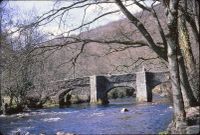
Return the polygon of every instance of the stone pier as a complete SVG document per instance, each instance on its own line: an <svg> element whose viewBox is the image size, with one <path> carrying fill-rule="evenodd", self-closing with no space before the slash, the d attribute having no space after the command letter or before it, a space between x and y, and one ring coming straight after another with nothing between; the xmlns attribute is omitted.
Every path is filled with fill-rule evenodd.
<svg viewBox="0 0 200 135"><path fill-rule="evenodd" d="M90 103L96 103L97 101L97 83L96 76L94 75L92 76L90 76Z"/></svg>
<svg viewBox="0 0 200 135"><path fill-rule="evenodd" d="M136 94L136 101L139 102L151 102L152 100L152 92L148 89L147 80L146 71L144 67L142 71L137 73L136 78L136 85L137 89Z"/></svg>

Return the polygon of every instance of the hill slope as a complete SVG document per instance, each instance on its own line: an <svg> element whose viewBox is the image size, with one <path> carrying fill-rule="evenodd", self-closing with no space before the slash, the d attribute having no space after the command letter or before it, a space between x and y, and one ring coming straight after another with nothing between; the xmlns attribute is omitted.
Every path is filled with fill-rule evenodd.
<svg viewBox="0 0 200 135"><path fill-rule="evenodd" d="M71 44L63 47L56 51L48 51L45 55L51 54L44 62L44 69L46 69L42 74L50 80L59 80L65 78L71 78L76 77L87 76L95 74L122 73L129 73L133 72L140 71L143 66L148 70L154 71L158 71L167 70L167 66L159 59L155 57L157 57L155 53L147 47L131 48L121 51L113 53L109 53L122 45L116 44L104 44L96 43L92 42L87 44L82 52L78 58L76 62L76 66L72 68L72 64L70 60L75 54L79 53L81 48L81 44ZM87 32L84 32L79 35L81 38L85 38L101 40L113 40L113 39L122 41L129 40L137 41L138 40L145 40L143 37L133 24L126 19L123 19L118 21L112 22L108 24L91 30ZM158 30L153 17L149 13L144 11L145 12L137 13L136 15L145 25L156 42L161 42ZM159 5L155 8L157 12L160 19L161 24L165 31L167 30L166 25L165 18L163 14L163 9L161 5ZM199 53L199 49L193 48L196 59L198 59ZM62 42L60 41L56 41L57 43Z"/></svg>

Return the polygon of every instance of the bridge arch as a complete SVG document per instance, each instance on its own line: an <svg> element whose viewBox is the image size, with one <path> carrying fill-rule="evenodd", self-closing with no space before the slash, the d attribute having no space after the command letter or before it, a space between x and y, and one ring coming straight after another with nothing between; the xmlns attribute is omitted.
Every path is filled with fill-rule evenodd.
<svg viewBox="0 0 200 135"><path fill-rule="evenodd" d="M59 91L59 92L56 97L58 102L56 103L58 103L60 107L67 106L71 104L75 104L74 103L76 104L85 102L89 102L90 100L90 92L89 87L75 87L72 89L68 89Z"/></svg>
<svg viewBox="0 0 200 135"><path fill-rule="evenodd" d="M169 82L170 77L169 76L169 72L146 72L147 84L148 88L151 89L152 89L158 85L160 85L162 83Z"/></svg>
<svg viewBox="0 0 200 135"><path fill-rule="evenodd" d="M51 86L52 90L50 91L55 91L55 95L52 98L55 103L60 105L61 106L65 104L64 99L66 102L66 98L65 96L70 92L71 95L77 95L77 96L81 102L85 102L89 101L90 97L90 84L89 77L84 77L82 78L78 78L67 80L57 81L52 83Z"/></svg>
<svg viewBox="0 0 200 135"><path fill-rule="evenodd" d="M136 74L124 74L120 75L113 75L95 76L91 76L90 78L91 94L90 98L91 98L90 102L93 103L105 104L108 103L108 99L107 94L111 89L118 87L130 87L134 89L136 89Z"/></svg>
<svg viewBox="0 0 200 135"><path fill-rule="evenodd" d="M134 96L136 91L135 88L134 88L130 86L116 86L112 87L106 91L108 93L106 93L108 97L108 99L112 98L110 99L120 98L128 96L131 97L129 96Z"/></svg>
<svg viewBox="0 0 200 135"><path fill-rule="evenodd" d="M60 107L67 105L69 105L70 104L69 99L70 101L70 97L67 96L68 93L74 89L66 89L68 90L63 90L59 91L58 95L57 93L58 102Z"/></svg>

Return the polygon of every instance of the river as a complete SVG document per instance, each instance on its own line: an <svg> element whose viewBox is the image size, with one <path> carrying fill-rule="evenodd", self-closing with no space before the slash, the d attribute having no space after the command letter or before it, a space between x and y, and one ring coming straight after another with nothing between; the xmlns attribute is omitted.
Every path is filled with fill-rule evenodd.
<svg viewBox="0 0 200 135"><path fill-rule="evenodd" d="M36 110L29 112L7 116L0 115L0 130L3 134L7 135L12 135L18 131L23 134L30 135L37 135L43 133L50 135L54 134L60 131L69 133L82 134L156 134L166 129L168 125L171 121L173 116L173 109L169 104L165 103L154 103L136 104L134 98L127 98L125 99L111 100L109 104L104 106L96 105L90 105L86 103L79 105L73 105L67 108L52 108ZM119 111L123 108L127 108L129 111L123 113Z"/></svg>

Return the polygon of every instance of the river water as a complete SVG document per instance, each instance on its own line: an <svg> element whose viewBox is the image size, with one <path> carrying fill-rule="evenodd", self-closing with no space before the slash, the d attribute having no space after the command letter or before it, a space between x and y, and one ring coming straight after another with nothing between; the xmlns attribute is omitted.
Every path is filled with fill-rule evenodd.
<svg viewBox="0 0 200 135"><path fill-rule="evenodd" d="M0 115L0 130L3 134L8 135L16 133L17 130L23 134L30 135L44 133L50 135L54 134L60 131L69 133L82 134L156 134L166 129L168 125L172 119L173 114L173 110L168 103L156 103L136 104L133 98L127 98L125 99L112 100L108 105L102 106L85 104L77 105L70 106L69 108L52 108L46 109L34 110L30 112L6 116ZM123 108L127 108L129 111L123 113L119 111Z"/></svg>

